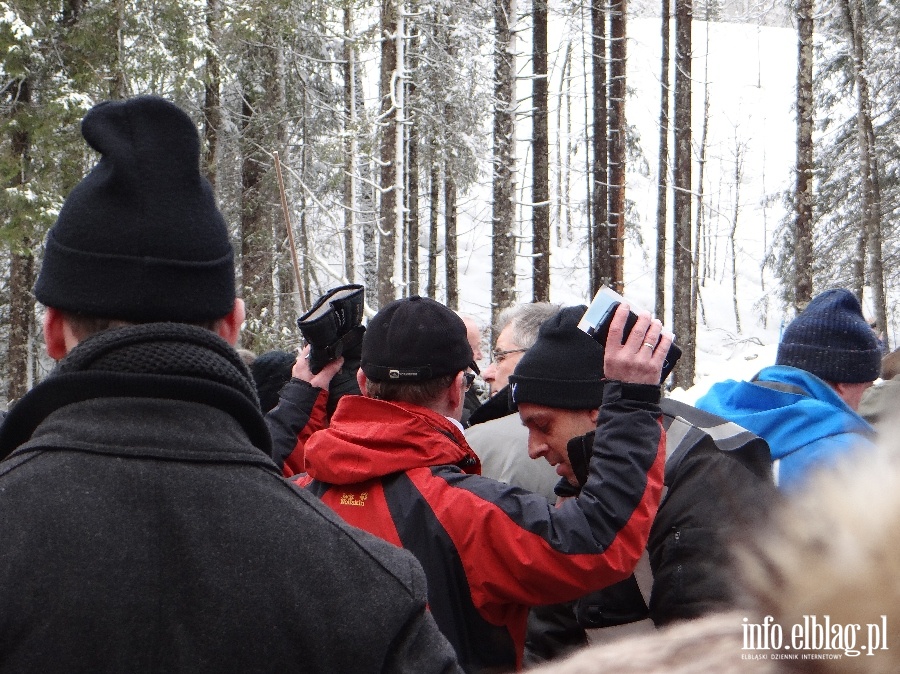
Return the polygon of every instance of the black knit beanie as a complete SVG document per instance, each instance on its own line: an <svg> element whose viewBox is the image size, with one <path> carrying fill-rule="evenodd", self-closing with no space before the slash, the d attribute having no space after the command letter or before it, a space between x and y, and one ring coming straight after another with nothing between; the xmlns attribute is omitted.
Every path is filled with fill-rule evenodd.
<svg viewBox="0 0 900 674"><path fill-rule="evenodd" d="M99 103L82 120L81 131L88 144L102 155L100 161L66 198L57 220L47 235L44 259L34 290L36 298L46 306L94 317L119 319L137 323L160 321L195 323L222 318L232 310L235 296L233 252L225 222L217 208L211 187L199 171L200 147L197 129L186 113L161 97L145 96L125 100Z"/></svg>
<svg viewBox="0 0 900 674"><path fill-rule="evenodd" d="M510 393L513 403L532 403L560 409L596 409L602 404L604 347L576 326L587 309L584 305L565 308L542 324L535 343L522 357L510 378Z"/></svg>
<svg viewBox="0 0 900 674"><path fill-rule="evenodd" d="M816 296L800 314L787 327L778 348L776 364L790 366L805 370L828 382L843 383L861 383L874 381L880 374L882 353L875 333L864 319L859 302L853 294L845 289L830 289Z"/></svg>

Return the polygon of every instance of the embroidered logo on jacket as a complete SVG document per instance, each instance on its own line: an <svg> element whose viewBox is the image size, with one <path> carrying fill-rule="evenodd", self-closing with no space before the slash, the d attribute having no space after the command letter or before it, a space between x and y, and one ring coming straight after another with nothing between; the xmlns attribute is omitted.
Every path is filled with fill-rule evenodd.
<svg viewBox="0 0 900 674"><path fill-rule="evenodd" d="M364 506L368 496L368 492L361 492L358 497L351 493L346 493L341 496L340 505L355 506Z"/></svg>

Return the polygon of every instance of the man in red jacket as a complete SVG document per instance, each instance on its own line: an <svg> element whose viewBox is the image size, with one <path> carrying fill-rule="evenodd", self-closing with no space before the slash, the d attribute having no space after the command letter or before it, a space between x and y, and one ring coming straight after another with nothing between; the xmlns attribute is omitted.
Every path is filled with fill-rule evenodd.
<svg viewBox="0 0 900 674"><path fill-rule="evenodd" d="M363 343L359 383L363 396L342 397L328 428L311 434L301 448L306 475L297 478L348 522L414 552L426 572L430 610L467 671L503 671L520 666L529 606L569 600L630 576L642 552L660 499L665 437L658 407L660 371L671 339L661 335L661 324L642 314L624 345L621 340L628 309L625 305L614 316L604 361L604 394L590 466L591 474L579 498L554 509L544 497L480 476L479 460L466 442L459 421L473 356L463 321L446 307L430 299L415 296L389 303L369 323ZM302 378L320 385L339 365L335 362L313 378L309 371ZM309 397L321 409L328 395L311 387ZM306 431L324 416L313 411Z"/></svg>

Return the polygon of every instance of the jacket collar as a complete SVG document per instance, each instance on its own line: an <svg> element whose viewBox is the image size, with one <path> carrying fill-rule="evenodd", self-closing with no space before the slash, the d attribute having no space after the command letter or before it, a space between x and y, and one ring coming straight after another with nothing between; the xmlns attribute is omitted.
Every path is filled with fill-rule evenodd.
<svg viewBox="0 0 900 674"><path fill-rule="evenodd" d="M164 399L119 397L115 398L94 398L64 406L49 413L36 427L29 440L16 448L15 455L42 450L82 451L134 458L151 458L177 460L254 463L278 471L270 458L262 449L252 445L238 420L226 412L202 403Z"/></svg>
<svg viewBox="0 0 900 674"><path fill-rule="evenodd" d="M313 434L306 444L306 467L310 476L320 481L335 484L352 484L411 469L453 464L468 473L480 474L480 460L467 443L461 430L444 416L418 405L388 402L361 396L345 396L341 400L328 428Z"/></svg>

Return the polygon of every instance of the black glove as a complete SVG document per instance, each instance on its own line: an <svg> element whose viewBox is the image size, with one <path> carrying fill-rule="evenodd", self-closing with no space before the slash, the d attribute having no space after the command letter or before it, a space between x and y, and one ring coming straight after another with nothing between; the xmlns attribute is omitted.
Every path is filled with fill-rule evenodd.
<svg viewBox="0 0 900 674"><path fill-rule="evenodd" d="M359 358L362 340L365 329L361 324L364 305L364 289L362 285L351 284L331 289L317 300L313 307L296 321L304 338L310 345L310 370L316 375L328 363L342 356L346 359Z"/></svg>

